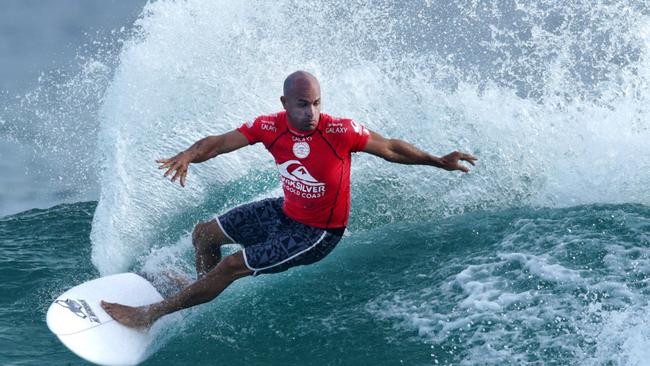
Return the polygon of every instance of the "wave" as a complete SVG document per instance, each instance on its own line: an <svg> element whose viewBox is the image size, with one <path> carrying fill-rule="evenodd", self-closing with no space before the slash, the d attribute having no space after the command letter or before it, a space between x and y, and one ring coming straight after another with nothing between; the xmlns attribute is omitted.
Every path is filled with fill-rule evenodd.
<svg viewBox="0 0 650 366"><path fill-rule="evenodd" d="M645 2L551 5L541 1L523 5L503 1L489 6L459 1L448 3L336 2L292 1L271 2L259 1L240 2L158 1L147 4L131 38L124 43L114 75L106 89L99 112L100 197L92 228L93 261L102 274L127 270L153 249L185 239L193 224L229 207L260 197L279 194L272 159L259 145L191 167L185 190L163 179L153 160L174 155L205 135L223 133L260 114L278 111L283 78L296 69L307 69L321 79L324 112L351 117L382 134L407 140L439 156L459 148L479 156L477 167L467 176L428 168L392 165L360 153L353 164L353 211L350 230L362 230L393 222L405 222L427 216L440 217L481 209L504 208L525 205L559 207L593 203L649 203L650 160L640 159L650 140L648 121L649 11Z"/></svg>

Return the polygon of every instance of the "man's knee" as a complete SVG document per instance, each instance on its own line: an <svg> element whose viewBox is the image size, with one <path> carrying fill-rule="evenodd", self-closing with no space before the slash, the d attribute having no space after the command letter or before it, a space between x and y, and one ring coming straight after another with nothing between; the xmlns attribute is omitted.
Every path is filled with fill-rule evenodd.
<svg viewBox="0 0 650 366"><path fill-rule="evenodd" d="M206 250L212 248L218 248L224 244L230 243L230 241L221 230L215 219L210 221L197 224L194 228L192 234L192 240L193 244L197 250Z"/></svg>
<svg viewBox="0 0 650 366"><path fill-rule="evenodd" d="M253 273L246 265L244 259L242 250L238 252L233 254L225 257L217 266L216 270L220 273L233 278L238 278L243 277L249 275Z"/></svg>

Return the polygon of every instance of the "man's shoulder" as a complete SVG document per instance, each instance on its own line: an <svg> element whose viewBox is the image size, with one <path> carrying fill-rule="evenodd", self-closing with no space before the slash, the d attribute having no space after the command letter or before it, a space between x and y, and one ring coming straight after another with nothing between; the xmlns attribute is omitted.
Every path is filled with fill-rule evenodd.
<svg viewBox="0 0 650 366"><path fill-rule="evenodd" d="M264 132L269 132L274 133L278 132L281 128L284 112L279 112L275 113L262 115L257 116L254 120L247 122L246 125L251 129L256 129L260 130Z"/></svg>
<svg viewBox="0 0 650 366"><path fill-rule="evenodd" d="M253 123L265 123L276 124L281 121L283 116L284 116L285 112L275 112L277 113L266 114L257 116L254 120Z"/></svg>

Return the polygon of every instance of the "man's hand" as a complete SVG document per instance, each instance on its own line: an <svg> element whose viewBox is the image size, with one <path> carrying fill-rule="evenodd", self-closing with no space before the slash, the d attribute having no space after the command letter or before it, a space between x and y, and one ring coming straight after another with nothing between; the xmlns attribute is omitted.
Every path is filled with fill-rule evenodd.
<svg viewBox="0 0 650 366"><path fill-rule="evenodd" d="M250 144L248 140L240 131L234 130L227 133L220 135L206 137L194 143L191 147L171 158L155 160L160 164L159 169L167 169L163 176L166 177L172 173L175 173L170 180L173 182L180 177L180 185L184 188L189 165L191 163L200 163L213 158L218 155L228 153Z"/></svg>
<svg viewBox="0 0 650 366"><path fill-rule="evenodd" d="M465 166L459 163L460 160L469 162L473 167L477 158L469 154L468 154L455 151L451 153L440 158L441 168L450 171L459 170L466 173L470 170Z"/></svg>
<svg viewBox="0 0 650 366"><path fill-rule="evenodd" d="M192 162L193 158L189 152L184 151L171 158L165 159L160 159L155 161L160 164L159 169L167 169L163 176L166 177L172 173L174 173L170 181L175 182L176 179L180 178L180 185L184 188L189 165Z"/></svg>

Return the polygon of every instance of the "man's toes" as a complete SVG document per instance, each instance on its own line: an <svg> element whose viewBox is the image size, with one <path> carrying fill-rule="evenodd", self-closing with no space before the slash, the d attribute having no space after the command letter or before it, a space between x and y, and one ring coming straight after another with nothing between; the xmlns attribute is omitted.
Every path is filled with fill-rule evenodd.
<svg viewBox="0 0 650 366"><path fill-rule="evenodd" d="M114 318L115 317L114 310L114 304L109 303L105 302L102 301L101 306L104 310L107 313L112 317Z"/></svg>

